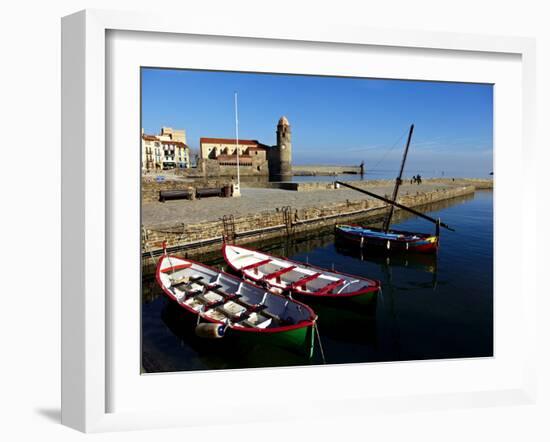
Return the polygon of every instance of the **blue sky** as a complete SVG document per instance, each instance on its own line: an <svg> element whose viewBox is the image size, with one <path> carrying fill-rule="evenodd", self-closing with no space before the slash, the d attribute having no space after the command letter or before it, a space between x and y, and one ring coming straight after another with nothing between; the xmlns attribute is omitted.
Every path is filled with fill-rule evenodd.
<svg viewBox="0 0 550 442"><path fill-rule="evenodd" d="M239 132L242 139L256 139L268 145L276 144L276 124L281 115L286 115L292 127L293 164L357 164L364 160L367 170L397 170L410 124L416 124L405 172L410 172L444 171L445 175L486 176L492 171L493 145L493 89L491 85L327 77L175 70L142 68L142 125L146 133L158 133L161 126L186 129L189 147L198 149L200 137L235 137L233 92L239 92Z"/></svg>

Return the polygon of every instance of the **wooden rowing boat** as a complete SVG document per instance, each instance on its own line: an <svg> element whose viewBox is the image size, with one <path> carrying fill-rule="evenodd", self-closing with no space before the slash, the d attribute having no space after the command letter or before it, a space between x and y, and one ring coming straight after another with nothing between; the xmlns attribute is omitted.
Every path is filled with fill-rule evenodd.
<svg viewBox="0 0 550 442"><path fill-rule="evenodd" d="M185 313L193 315L197 318L196 332L198 336L217 338L228 336L241 337L248 339L260 339L264 342L286 345L290 344L307 347L310 353L313 348L314 328L317 317L310 307L295 300L271 292L234 276L194 261L165 254L159 260L156 272L156 279L165 294L179 305Z"/></svg>
<svg viewBox="0 0 550 442"><path fill-rule="evenodd" d="M244 277L273 291L288 294L305 302L317 301L326 302L342 302L343 300L364 303L372 299L372 296L377 294L380 288L379 281L328 270L284 258L273 256L263 252L224 243L222 250L224 258L230 267Z"/></svg>
<svg viewBox="0 0 550 442"><path fill-rule="evenodd" d="M390 252L399 251L405 251L421 253L434 253L438 251L439 239L437 235L396 230L390 230L386 231L382 229L371 227L365 227L354 225L335 225L335 234L337 239L356 244L358 247L373 251L377 250Z"/></svg>

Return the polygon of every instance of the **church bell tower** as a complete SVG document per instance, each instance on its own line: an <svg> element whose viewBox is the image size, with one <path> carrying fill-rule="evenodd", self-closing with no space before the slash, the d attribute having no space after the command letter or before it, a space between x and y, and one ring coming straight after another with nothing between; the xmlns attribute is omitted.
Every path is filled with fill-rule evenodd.
<svg viewBox="0 0 550 442"><path fill-rule="evenodd" d="M282 116L278 122L276 134L277 134L277 144L273 149L273 154L270 159L270 179L273 181L283 181L291 179L292 175L292 167L291 163L292 159L291 130L288 120L285 116Z"/></svg>

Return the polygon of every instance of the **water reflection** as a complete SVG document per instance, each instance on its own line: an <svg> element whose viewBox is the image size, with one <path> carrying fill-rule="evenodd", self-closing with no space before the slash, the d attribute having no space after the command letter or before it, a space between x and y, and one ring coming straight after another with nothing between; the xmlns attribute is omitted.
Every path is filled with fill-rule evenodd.
<svg viewBox="0 0 550 442"><path fill-rule="evenodd" d="M337 363L490 356L493 350L492 319L492 192L477 192L475 197L471 195L426 206L421 210L440 217L458 230L453 233L442 233L440 252L436 255L377 255L347 248L335 242L332 227L284 239L260 241L249 247L323 267L380 280L383 288L381 295L373 297L370 304L361 308L317 304L312 306L319 316L320 338L327 364ZM252 348L231 340L206 341L195 336L193 323L180 314L178 307L165 299L154 280L153 274L144 270L142 316L144 367L145 371L173 371L319 364L323 362L318 341L311 359L288 349L257 344ZM396 212L395 225L404 230L429 231L430 224L406 213ZM191 257L213 266L227 269L219 252ZM374 220L364 220L371 226Z"/></svg>
<svg viewBox="0 0 550 442"><path fill-rule="evenodd" d="M361 261L367 261L379 265L381 270L388 277L388 282L392 283L391 274L392 267L402 267L431 274L430 282L429 283L434 290L437 286L437 254L405 253L398 253L394 252L390 254L379 251L369 251L362 247L352 247L347 243L336 239L335 246L339 254L353 257Z"/></svg>

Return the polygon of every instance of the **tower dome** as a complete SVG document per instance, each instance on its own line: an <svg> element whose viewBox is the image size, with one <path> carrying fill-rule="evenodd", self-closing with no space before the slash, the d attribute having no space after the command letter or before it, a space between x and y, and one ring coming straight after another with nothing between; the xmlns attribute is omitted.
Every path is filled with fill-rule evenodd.
<svg viewBox="0 0 550 442"><path fill-rule="evenodd" d="M282 116L279 121L278 124L278 125L283 126L289 126L289 122L286 116Z"/></svg>

